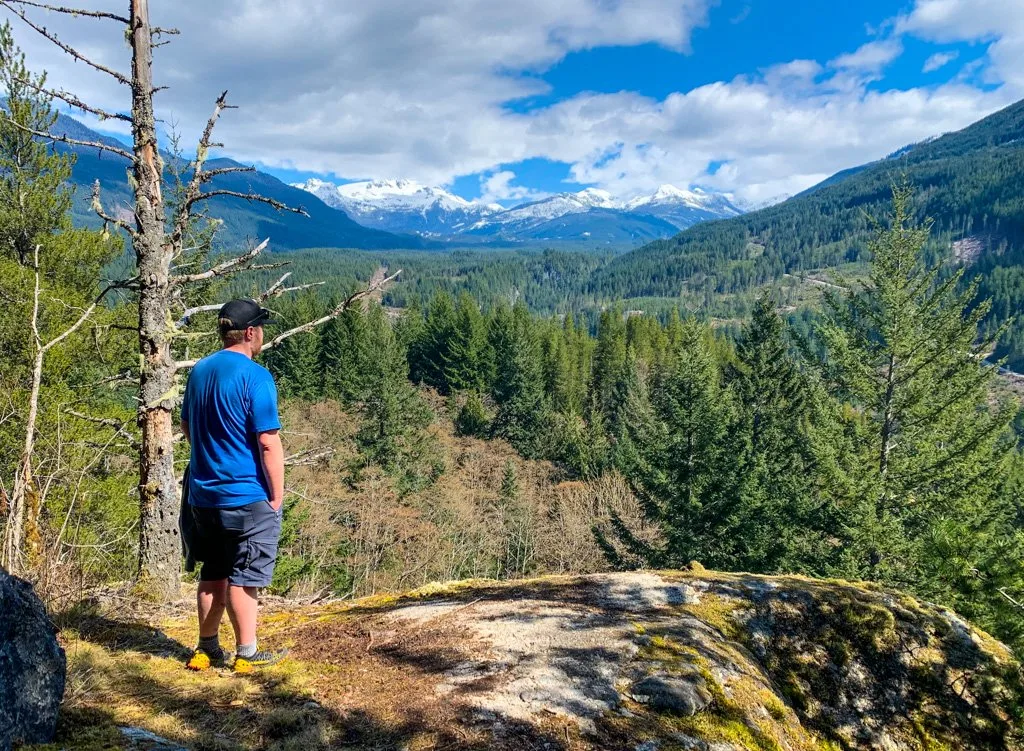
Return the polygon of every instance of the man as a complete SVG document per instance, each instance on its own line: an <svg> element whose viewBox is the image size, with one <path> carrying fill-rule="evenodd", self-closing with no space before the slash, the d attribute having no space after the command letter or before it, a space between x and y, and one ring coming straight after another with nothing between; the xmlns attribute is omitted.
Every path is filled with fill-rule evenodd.
<svg viewBox="0 0 1024 751"><path fill-rule="evenodd" d="M199 643L187 666L195 671L226 664L227 656L219 644L218 631L226 607L233 627L236 647L233 669L242 674L279 662L287 652L258 650L256 635L259 588L271 584L281 526L284 485L284 460L275 386L271 373L251 359L261 351L270 312L251 299L230 300L219 312L218 328L224 349L199 361L192 370L185 392L180 425L191 446L189 500L194 518L197 559L203 562L197 594Z"/></svg>

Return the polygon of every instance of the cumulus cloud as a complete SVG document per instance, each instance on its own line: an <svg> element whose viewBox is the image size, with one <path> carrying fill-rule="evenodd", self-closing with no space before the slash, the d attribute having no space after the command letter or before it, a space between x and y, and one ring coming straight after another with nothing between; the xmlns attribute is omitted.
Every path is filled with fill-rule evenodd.
<svg viewBox="0 0 1024 751"><path fill-rule="evenodd" d="M486 203L518 202L538 200L545 198L548 194L524 186L511 184L516 178L516 172L507 170L485 174L480 177L481 195L480 201Z"/></svg>
<svg viewBox="0 0 1024 751"><path fill-rule="evenodd" d="M830 62L830 66L842 70L862 71L869 73L877 73L903 53L903 46L898 38L890 38L866 43L853 52L841 55Z"/></svg>
<svg viewBox="0 0 1024 751"><path fill-rule="evenodd" d="M570 178L627 196L649 191L663 183L692 184L736 192L740 199L754 202L807 187L827 175L937 133L960 128L1013 100L1010 84L984 91L956 81L929 89L873 91L865 84L901 51L900 35L913 34L935 41L989 40L993 66L1009 81L1013 46L1024 32L1000 30L1001 20L1011 16L1016 0L921 0L882 38L829 62L794 60L743 76L654 99L629 92L606 94L584 93L536 110L522 111L506 105L548 91L539 75L573 51L608 45L655 44L687 54L692 30L707 23L712 0L524 0L514 4L475 0L377 0L371 3L339 3L332 0L219 0L179 0L154 6L154 23L181 28L182 35L157 52L156 83L171 87L158 95L159 116L178 124L186 143L196 139L218 93L226 87L241 110L226 113L217 133L234 158L353 179L405 176L428 184L448 184L458 176L481 175L481 191L497 201L533 197L500 166L543 157L570 165ZM34 67L49 69L52 82L102 107L125 110L129 105L128 91L64 57L15 19L17 37ZM127 69L129 55L116 27L91 19L70 20L53 14L41 17L59 36L105 64ZM120 0L98 0L89 6L123 12ZM707 172L711 162L726 164L712 175Z"/></svg>
<svg viewBox="0 0 1024 751"><path fill-rule="evenodd" d="M992 82L1004 84L1014 97L1024 96L1024 17L1019 0L916 0L913 9L906 15L899 18L896 26L897 32L913 34L927 40L943 43L962 41L989 43L988 54Z"/></svg>
<svg viewBox="0 0 1024 751"><path fill-rule="evenodd" d="M931 73L944 67L955 60L959 57L959 52L954 51L942 52L931 55L925 62L922 69L922 73Z"/></svg>

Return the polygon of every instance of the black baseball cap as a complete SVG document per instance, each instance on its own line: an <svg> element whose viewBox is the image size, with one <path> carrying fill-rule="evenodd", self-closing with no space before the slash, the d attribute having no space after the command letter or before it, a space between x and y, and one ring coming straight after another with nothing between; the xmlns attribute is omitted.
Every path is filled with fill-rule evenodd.
<svg viewBox="0 0 1024 751"><path fill-rule="evenodd" d="M251 326L261 326L275 322L271 320L272 311L262 307L253 299L236 299L228 302L222 306L219 313L220 327L221 331L244 330Z"/></svg>

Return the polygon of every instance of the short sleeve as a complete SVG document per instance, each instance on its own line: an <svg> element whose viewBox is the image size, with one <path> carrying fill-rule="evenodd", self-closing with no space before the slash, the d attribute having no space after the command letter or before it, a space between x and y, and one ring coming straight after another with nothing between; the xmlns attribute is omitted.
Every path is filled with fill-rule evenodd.
<svg viewBox="0 0 1024 751"><path fill-rule="evenodd" d="M276 387L269 373L264 373L254 382L251 394L251 401L250 424L254 432L260 433L281 428L278 414L277 393Z"/></svg>
<svg viewBox="0 0 1024 751"><path fill-rule="evenodd" d="M189 386L191 383L191 376L187 381L182 402L180 421L187 424L189 417L189 399L190 393Z"/></svg>

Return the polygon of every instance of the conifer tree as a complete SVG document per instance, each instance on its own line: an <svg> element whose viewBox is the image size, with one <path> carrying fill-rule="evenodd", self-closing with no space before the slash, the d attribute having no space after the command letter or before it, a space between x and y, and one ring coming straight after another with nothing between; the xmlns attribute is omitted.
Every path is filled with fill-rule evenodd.
<svg viewBox="0 0 1024 751"><path fill-rule="evenodd" d="M428 437L423 430L432 422L432 412L409 381L406 355L379 305L374 305L367 316L368 339L372 342L376 357L367 367L367 392L362 407L363 422L356 436L356 441L366 465L377 465L397 478L399 492L415 489L430 479Z"/></svg>
<svg viewBox="0 0 1024 751"><path fill-rule="evenodd" d="M983 604L962 597L980 578L992 582L1012 526L1011 513L997 491L1011 450L1008 427L1012 413L995 405L990 388L996 369L983 361L992 343L978 340L978 326L988 310L988 302L976 302L977 283L960 285L963 269L944 277L942 265L925 263L924 250L931 223L918 224L913 220L911 189L901 185L893 190L893 210L887 227L879 227L870 245L872 256L870 276L861 289L829 298L829 319L820 331L828 353L823 367L837 394L858 411L850 417L861 460L851 483L861 497L857 513L862 521L853 540L858 574L909 586L926 595L962 606L968 615L993 606L995 599Z"/></svg>
<svg viewBox="0 0 1024 751"><path fill-rule="evenodd" d="M320 334L319 357L319 375L322 379L323 389L327 396L349 403L360 402L366 394L368 369L373 358L366 323L366 316L361 306L352 306L339 316L326 324Z"/></svg>
<svg viewBox="0 0 1024 751"><path fill-rule="evenodd" d="M103 304L114 287L100 284L101 269L115 257L122 246L106 232L73 228L71 218L73 191L67 184L75 158L32 134L49 130L58 119L45 92L46 76L31 74L7 24L0 26L0 297L0 390L5 418L0 423L0 510L5 532L0 564L17 571L35 565L41 548L44 517L49 508L89 486L89 469L80 446L70 442L112 432L110 428L96 428L107 421L123 433L128 419L113 399L100 397L87 384L126 364L128 337L108 336L110 323L121 323L120 312ZM42 488L38 480L38 466L47 464L50 481ZM63 486L78 474L71 490ZM81 416L69 417L69 408ZM102 511L93 518L107 517Z"/></svg>
<svg viewBox="0 0 1024 751"><path fill-rule="evenodd" d="M735 564L740 541L735 528L735 477L729 435L732 405L729 393L723 386L708 331L695 321L684 322L671 365L655 378L650 390L650 410L637 398L641 393L633 390L633 413L630 417L629 452L624 460L628 478L650 518L661 526L665 544L647 549L631 543L632 550L653 565L681 566L695 559L711 566L728 569Z"/></svg>
<svg viewBox="0 0 1024 751"><path fill-rule="evenodd" d="M430 302L423 333L422 345L417 348L418 361L414 363L414 368L423 382L437 389L443 394L449 394L451 390L448 369L453 361L451 350L456 328L456 313L451 296L446 292L440 292Z"/></svg>
<svg viewBox="0 0 1024 751"><path fill-rule="evenodd" d="M530 314L524 306L518 305L513 309L497 308L491 320L489 336L495 355L496 375L492 393L498 405L498 412L492 424L492 434L506 439L527 458L536 458L542 455L546 438L547 410L542 377L538 343L533 333Z"/></svg>
<svg viewBox="0 0 1024 751"><path fill-rule="evenodd" d="M594 352L592 386L602 418L606 421L611 420L616 410L616 393L619 389L619 383L624 374L627 350L626 328L621 309L617 306L601 313L596 347Z"/></svg>
<svg viewBox="0 0 1024 751"><path fill-rule="evenodd" d="M489 352L485 322L475 301L464 292L459 298L455 311L447 346L439 346L438 351L444 375L443 379L450 391L468 391L481 392L487 387L492 379L492 358Z"/></svg>
<svg viewBox="0 0 1024 751"><path fill-rule="evenodd" d="M742 569L760 572L774 572L780 570L821 570L826 562L821 542L830 520L814 497L815 464L809 424L815 418L806 375L800 372L788 346L784 323L775 311L771 297L763 295L756 301L750 322L743 328L736 350L736 363L728 368L729 379L736 396L736 422L732 430L735 441L739 488L738 524L743 541Z"/></svg>

